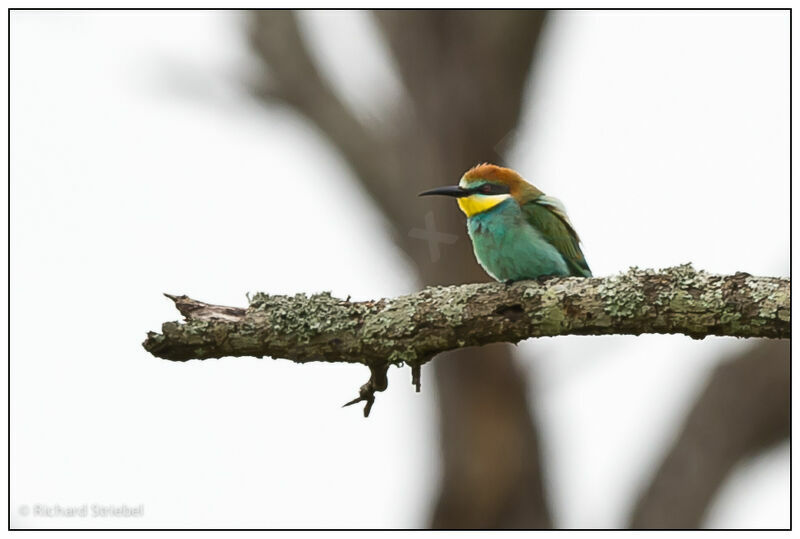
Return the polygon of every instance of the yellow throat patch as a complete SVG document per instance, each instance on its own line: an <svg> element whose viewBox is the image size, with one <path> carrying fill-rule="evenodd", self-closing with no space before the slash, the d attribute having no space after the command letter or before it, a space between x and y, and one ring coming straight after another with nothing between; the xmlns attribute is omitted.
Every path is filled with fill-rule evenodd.
<svg viewBox="0 0 800 539"><path fill-rule="evenodd" d="M457 202L461 210L465 213L468 218L480 213L484 212L492 208L511 197L511 194L488 195L484 195L476 193L466 197L458 198Z"/></svg>

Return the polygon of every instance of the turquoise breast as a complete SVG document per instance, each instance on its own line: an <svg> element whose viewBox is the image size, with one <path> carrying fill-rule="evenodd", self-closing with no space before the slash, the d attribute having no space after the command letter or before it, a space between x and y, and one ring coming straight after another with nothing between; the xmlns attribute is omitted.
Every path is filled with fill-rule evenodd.
<svg viewBox="0 0 800 539"><path fill-rule="evenodd" d="M490 276L499 281L513 281L538 278L549 275L570 275L566 262L558 250L545 240L539 232L527 222L519 206L514 199L508 199L489 210L477 214L468 219L467 226L477 260Z"/></svg>

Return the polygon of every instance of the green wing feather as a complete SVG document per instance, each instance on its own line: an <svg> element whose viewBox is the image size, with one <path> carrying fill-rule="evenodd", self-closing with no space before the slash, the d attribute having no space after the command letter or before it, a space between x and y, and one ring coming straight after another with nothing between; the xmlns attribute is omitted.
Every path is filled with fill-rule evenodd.
<svg viewBox="0 0 800 539"><path fill-rule="evenodd" d="M573 276L592 277L591 271L579 246L580 240L567 215L563 205L558 199L542 195L527 202L521 206L528 222L541 233L544 238L560 252L566 262Z"/></svg>

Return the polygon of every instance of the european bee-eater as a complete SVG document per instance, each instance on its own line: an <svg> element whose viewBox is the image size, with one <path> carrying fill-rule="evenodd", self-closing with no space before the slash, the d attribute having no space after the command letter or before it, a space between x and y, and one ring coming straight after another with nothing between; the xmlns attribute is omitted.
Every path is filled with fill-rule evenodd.
<svg viewBox="0 0 800 539"><path fill-rule="evenodd" d="M438 188L423 192L419 196L442 195L456 197L459 207L467 215L467 227L477 260L490 276L499 281L509 282L551 276L577 276L590 277L591 273L579 245L580 240L567 215L564 206L558 199L548 196L525 180L513 170L486 163L472 168L463 175L458 185Z"/></svg>

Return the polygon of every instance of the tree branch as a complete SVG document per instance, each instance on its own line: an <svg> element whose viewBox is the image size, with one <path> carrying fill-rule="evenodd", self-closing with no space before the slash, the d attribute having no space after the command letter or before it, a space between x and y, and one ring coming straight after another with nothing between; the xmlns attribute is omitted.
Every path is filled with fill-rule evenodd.
<svg viewBox="0 0 800 539"><path fill-rule="evenodd" d="M329 294L282 296L257 293L247 309L210 305L182 296L171 296L187 323L169 322L162 327L163 334L149 333L143 347L158 357L177 361L235 356L274 356L299 362L318 361L371 364L384 362L418 364L445 350L498 342L514 342L533 337L564 335L593 335L658 333L662 334L681 333L698 339L710 335L744 337L789 338L790 279L751 276L742 272L729 277L709 274L684 265L659 271L633 269L621 275L604 278L552 278L544 284L534 281L523 281L509 285L489 283L427 288L415 294L377 301L355 302L334 298Z"/></svg>
<svg viewBox="0 0 800 539"><path fill-rule="evenodd" d="M631 527L637 529L662 529L671 528L696 529L702 526L708 507L725 479L736 463L785 439L790 434L791 387L789 342L785 341L761 341L758 346L749 348L732 360L721 363L710 377L706 387L686 419L682 429L650 483L642 492L632 516Z"/></svg>
<svg viewBox="0 0 800 539"><path fill-rule="evenodd" d="M564 335L593 335L659 333L681 333L698 339L709 335L747 337L790 338L790 279L753 276L741 272L731 276L712 275L684 265L660 271L632 269L625 274L604 278L553 278L544 283L524 281L509 285L493 283L427 288L415 294L377 301L355 302L334 298L329 294L280 296L257 293L247 309L210 305L182 296L171 296L186 322L166 322L160 335L151 331L142 346L155 356L177 361L235 356L273 356L300 362L317 361L359 363L369 366L373 374L359 396L370 404L373 393L385 389L385 370L391 364L407 364L416 370L435 355L446 350L498 342L514 342L533 337Z"/></svg>
<svg viewBox="0 0 800 539"><path fill-rule="evenodd" d="M302 35L296 14L290 11L253 11L249 20L248 36L252 49L265 66L266 76L250 85L250 91L263 102L285 104L312 122L348 161L357 175L364 180L364 186L390 217L395 217L396 206L385 206L383 202L397 199L399 184L388 180L389 170L396 169L392 166L397 160L393 153L397 141L386 140L389 134L383 130L364 124L342 101L330 86L318 69Z"/></svg>

